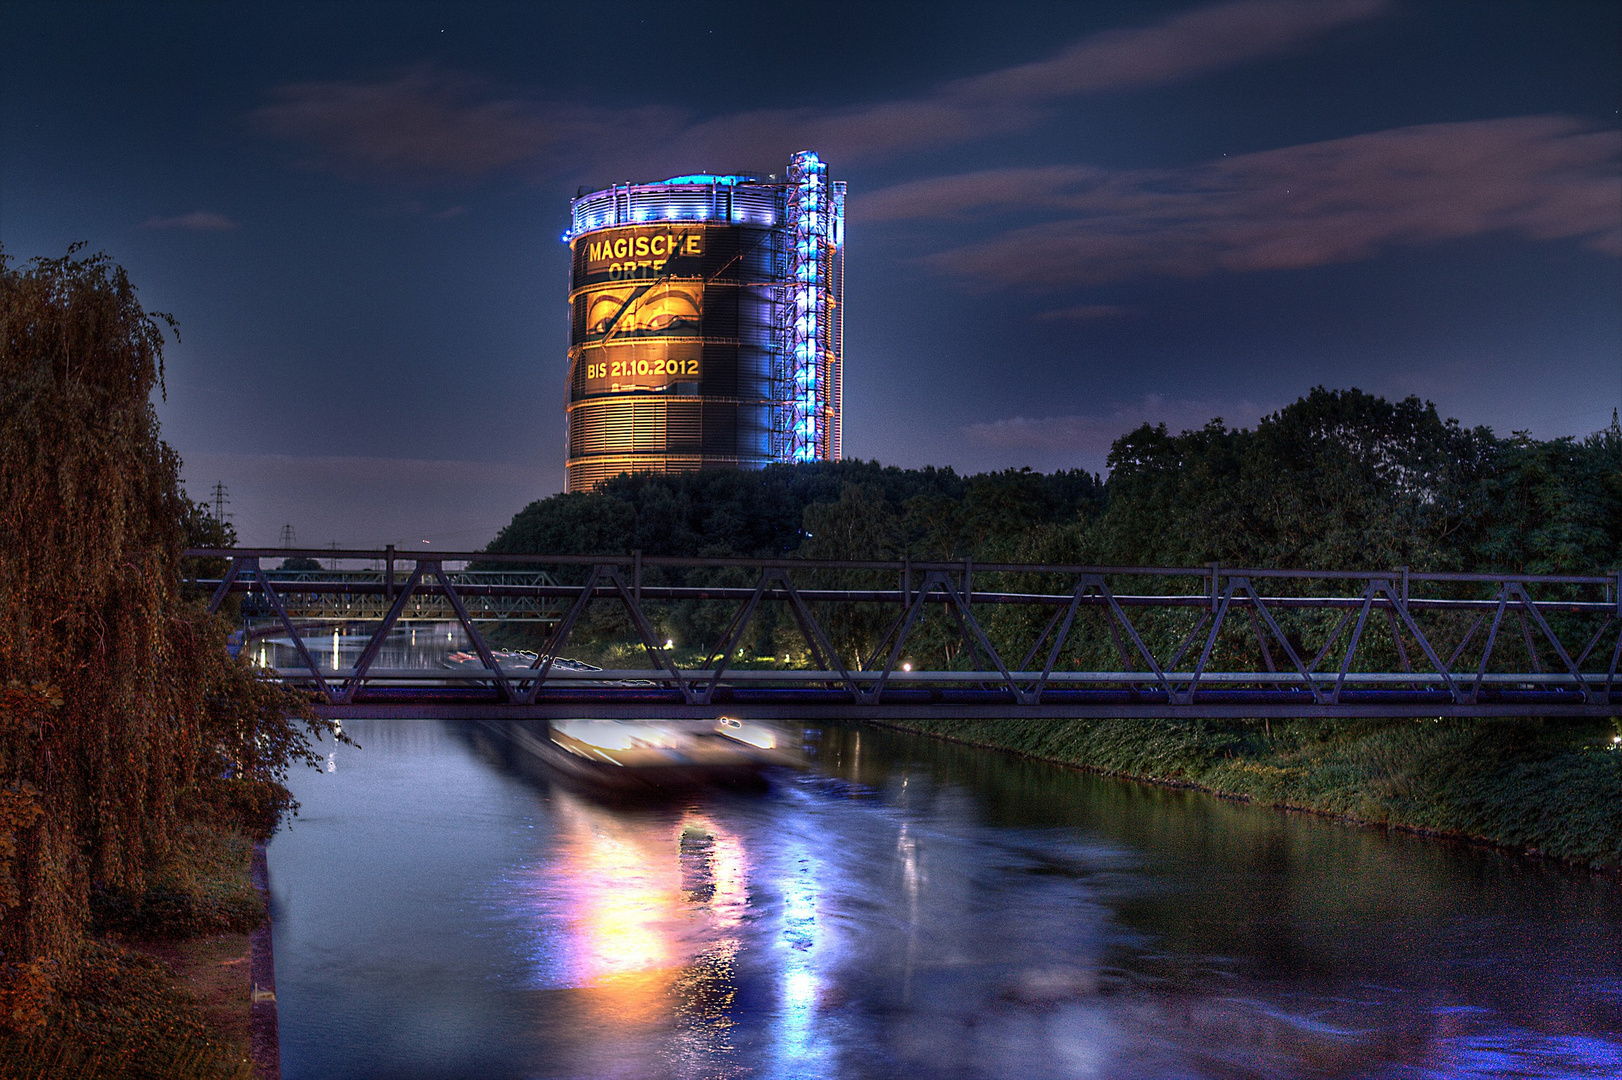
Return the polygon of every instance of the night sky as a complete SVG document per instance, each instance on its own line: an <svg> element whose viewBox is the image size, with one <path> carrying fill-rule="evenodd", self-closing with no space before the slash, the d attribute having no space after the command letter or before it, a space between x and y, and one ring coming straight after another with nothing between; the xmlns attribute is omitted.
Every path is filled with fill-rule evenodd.
<svg viewBox="0 0 1622 1080"><path fill-rule="evenodd" d="M1246 426L1318 385L1432 399L1446 417L1547 438L1595 431L1622 401L1622 4L1365 0L1029 4L89 4L0 2L0 238L12 260L59 254L79 239L126 265L146 305L180 320L159 415L195 498L223 480L243 542L274 545L290 523L300 544L482 546L523 504L563 487L568 202L578 188L703 171L781 173L791 151L814 148L848 185L845 453L904 466L1102 468L1110 441L1145 420L1195 428L1215 415Z"/></svg>

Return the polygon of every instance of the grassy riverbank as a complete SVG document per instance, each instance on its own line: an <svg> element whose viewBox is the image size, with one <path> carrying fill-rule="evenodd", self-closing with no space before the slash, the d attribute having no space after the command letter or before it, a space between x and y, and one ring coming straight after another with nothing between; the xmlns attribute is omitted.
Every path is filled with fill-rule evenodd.
<svg viewBox="0 0 1622 1080"><path fill-rule="evenodd" d="M142 892L99 891L93 899L94 933L54 981L55 992L44 1011L43 1022L29 1034L0 1039L0 1076L10 1080L159 1080L248 1080L250 1076L250 930L265 918L264 902L249 878L253 841L244 831L194 822L184 827L175 854L154 872Z"/></svg>
<svg viewBox="0 0 1622 1080"><path fill-rule="evenodd" d="M1606 721L1530 720L1474 721L1233 721L1025 720L971 721L945 720L889 726L1135 779L1193 787L1260 804L1333 815L1347 820L1474 840L1610 870L1622 867L1622 752L1614 741L1619 729Z"/></svg>

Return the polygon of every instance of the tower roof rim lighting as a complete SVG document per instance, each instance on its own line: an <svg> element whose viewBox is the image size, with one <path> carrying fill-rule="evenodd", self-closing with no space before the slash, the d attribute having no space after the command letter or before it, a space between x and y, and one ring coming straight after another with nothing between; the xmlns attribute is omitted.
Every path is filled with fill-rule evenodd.
<svg viewBox="0 0 1622 1080"><path fill-rule="evenodd" d="M781 186L782 182L775 179L763 179L759 176L742 174L688 174L655 181L628 181L592 191L582 193L571 200L571 204L604 196L616 191L674 187L734 187L756 185L771 187Z"/></svg>
<svg viewBox="0 0 1622 1080"><path fill-rule="evenodd" d="M677 185L707 185L714 184L726 186L748 183L757 183L759 178L751 175L688 174L650 183L643 186Z"/></svg>

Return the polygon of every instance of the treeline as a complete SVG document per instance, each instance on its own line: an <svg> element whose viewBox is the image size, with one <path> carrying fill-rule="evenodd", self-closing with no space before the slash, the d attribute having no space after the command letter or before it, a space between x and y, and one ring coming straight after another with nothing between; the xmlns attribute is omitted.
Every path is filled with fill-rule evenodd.
<svg viewBox="0 0 1622 1080"><path fill-rule="evenodd" d="M1021 470L962 478L950 469L904 470L872 462L844 461L772 467L758 472L719 470L662 475L645 473L608 480L591 494L564 494L534 503L518 514L487 549L493 552L558 553L621 553L639 549L647 556L830 558L834 559L955 558L962 552L1015 554L1030 529L1053 528L1095 516L1104 496L1100 481L1082 470L1044 475ZM719 640L736 604L684 602L648 606L658 631L682 647L701 651ZM770 604L756 614L744 645L747 656L803 655L807 642L787 611ZM821 614L840 654L854 657L869 650L879 613L836 606ZM756 573L741 568L647 569L642 583L751 587ZM581 644L624 640L631 629L617 605L597 604L571 638ZM895 587L894 579L858 572L825 574L806 585ZM507 631L512 644L538 644L534 633Z"/></svg>
<svg viewBox="0 0 1622 1080"><path fill-rule="evenodd" d="M1584 439L1536 440L1521 432L1501 439L1485 427L1469 429L1439 417L1433 405L1411 397L1395 403L1361 392L1318 389L1248 429L1230 429L1218 420L1178 436L1147 425L1118 439L1110 452L1106 511L1093 527L1075 531L1075 551L1091 561L1192 566L1215 560L1231 566L1433 570L1545 573L1598 571L1622 563L1622 431L1616 423Z"/></svg>
<svg viewBox="0 0 1622 1080"><path fill-rule="evenodd" d="M487 547L490 552L623 553L639 548L647 555L1060 561L1112 565L1300 567L1528 572L1592 572L1622 563L1622 431L1616 423L1584 439L1536 440L1521 432L1506 438L1440 418L1433 404L1411 397L1395 403L1362 392L1317 389L1249 429L1229 427L1219 419L1179 435L1147 424L1116 439L1108 458L1108 481L1081 470L1042 474L1020 469L962 477L949 468L908 470L860 461L617 477L588 494L562 494L529 504Z"/></svg>
<svg viewBox="0 0 1622 1080"><path fill-rule="evenodd" d="M1219 419L1180 434L1147 424L1120 437L1110 450L1108 481L1079 470L1046 475L1022 470L959 477L952 469L907 470L856 461L772 467L760 472L718 471L620 476L589 494L562 494L530 504L489 544L488 551L516 553L625 553L639 548L647 555L1006 561L1128 566L1199 566L1443 570L1594 573L1622 565L1622 431L1616 423L1584 439L1537 440L1519 432L1506 438L1440 418L1433 405L1411 397L1394 403L1363 392L1317 389L1249 429L1229 427ZM717 640L732 609L728 605L694 603L660 608L661 632L700 649ZM876 643L890 617L849 607L826 612L852 663ZM779 613L766 612L749 644L762 656L797 648L802 640ZM735 570L647 571L645 583L752 585L752 574ZM584 625L576 640L610 637L627 629L611 610ZM1024 611L990 615L1015 640L1034 634ZM826 584L894 588L894 578L848 571ZM947 633L935 635L946 664L956 648Z"/></svg>
<svg viewBox="0 0 1622 1080"><path fill-rule="evenodd" d="M181 594L181 552L187 544L231 539L181 490L177 455L162 442L150 395L161 389L165 317L144 311L125 272L102 256L9 263L0 250L0 1031L36 1029L59 1015L58 988L82 985L95 914L107 910L141 910L149 884L186 858L195 826L265 833L288 798L280 783L290 762L311 755L306 738L320 726L286 719L292 700L226 655L227 624Z"/></svg>
<svg viewBox="0 0 1622 1080"><path fill-rule="evenodd" d="M609 479L590 494L565 494L538 501L523 509L486 549L492 552L595 553L640 550L647 556L778 557L791 553L810 558L948 558L1010 550L1032 529L1094 517L1104 504L1104 486L1095 475L1079 470L1044 475L1025 470L960 477L951 468L908 470L849 460L768 467L760 471L716 470L668 474L641 473Z"/></svg>

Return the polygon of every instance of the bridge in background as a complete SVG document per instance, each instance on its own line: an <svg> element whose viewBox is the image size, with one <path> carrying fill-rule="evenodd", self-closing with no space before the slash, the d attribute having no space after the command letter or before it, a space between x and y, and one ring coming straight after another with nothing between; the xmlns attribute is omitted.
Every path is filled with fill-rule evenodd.
<svg viewBox="0 0 1622 1080"><path fill-rule="evenodd" d="M258 579L267 582L270 588L251 589L243 595L242 614L252 622L265 622L277 627L283 613L295 620L318 623L371 622L389 615L395 595L410 575L388 568L352 570L264 570L238 569L238 582L245 586ZM476 622L556 622L566 606L561 600L542 598L531 587L557 584L553 576L545 571L478 571L456 570L445 573L453 593L417 588L393 623L456 621L459 617L450 595L460 596L469 617Z"/></svg>
<svg viewBox="0 0 1622 1080"><path fill-rule="evenodd" d="M893 562L458 553L408 556L389 551L240 549L190 549L189 558L225 561L223 576L197 579L217 611L233 594L285 632L299 663L267 669L272 678L309 690L317 713L328 717L896 719L1046 717L1449 717L1622 715L1622 573L1555 575L1140 567L909 561ZM426 611L459 622L479 663L465 667L383 667L377 663L391 632ZM593 604L613 607L647 658L643 667L586 672L557 664ZM726 605L725 629L702 661L683 667L655 627L673 605ZM803 638L803 666L741 666L753 622L774 605ZM375 619L353 663L321 665L296 623L321 618L349 623ZM501 662L480 627L509 617L547 626L545 644L525 667ZM288 556L374 562L383 568L371 573L265 571L261 562ZM476 571L446 571L446 562L476 564Z"/></svg>

